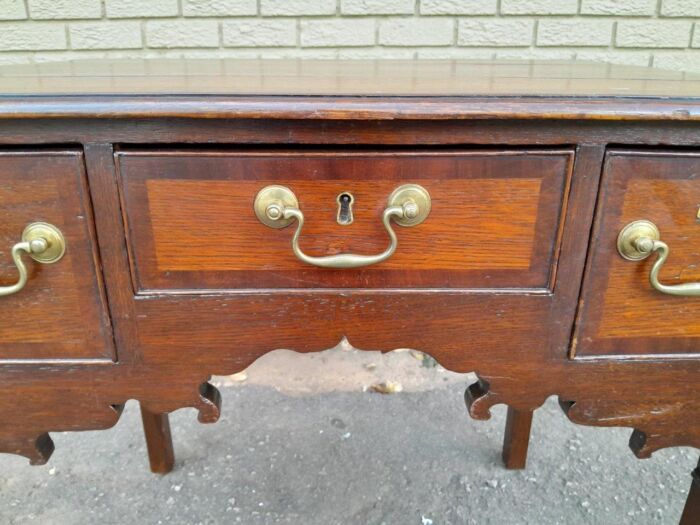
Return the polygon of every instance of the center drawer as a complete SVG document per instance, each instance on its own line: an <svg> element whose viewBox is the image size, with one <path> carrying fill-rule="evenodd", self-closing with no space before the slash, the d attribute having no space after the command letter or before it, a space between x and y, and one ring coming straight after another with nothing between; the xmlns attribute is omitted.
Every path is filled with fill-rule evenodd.
<svg viewBox="0 0 700 525"><path fill-rule="evenodd" d="M148 293L241 289L378 288L552 289L558 251L558 241L573 158L572 149L443 150L292 150L248 149L244 150L124 149L115 154L121 179L122 195L135 292ZM297 223L278 229L264 225L255 214L254 203L258 191L272 184L287 187L296 197L305 221L298 240L300 250L313 257L350 253L368 255L383 253L391 241L381 219L393 190L404 184L418 184L430 195L430 213L422 223L409 228L390 222L397 237L397 248L391 256L380 263L349 270L320 268L299 260L291 249ZM353 200L349 217L347 198Z"/></svg>

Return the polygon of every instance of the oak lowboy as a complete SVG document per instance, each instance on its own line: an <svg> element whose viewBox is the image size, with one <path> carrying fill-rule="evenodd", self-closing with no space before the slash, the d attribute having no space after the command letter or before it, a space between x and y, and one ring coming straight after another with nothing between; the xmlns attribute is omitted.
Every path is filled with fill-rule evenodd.
<svg viewBox="0 0 700 525"><path fill-rule="evenodd" d="M283 347L306 353L330 348L346 337L354 347L386 351L408 347L427 352L452 371L476 371L480 379L465 392L469 414L483 420L497 402L510 406L503 457L510 468L524 467L532 412L550 395L557 395L568 417L579 424L633 427L630 446L641 458L664 446L700 446L700 82L675 73L601 65L526 63L408 62L110 61L104 62L5 67L0 81L0 449L45 463L53 447L48 431L96 429L114 426L127 399L140 400L153 471L167 472L173 464L167 413L182 407L195 407L203 423L218 419L220 399L208 376L241 371L266 352ZM697 486L683 518L697 520Z"/></svg>

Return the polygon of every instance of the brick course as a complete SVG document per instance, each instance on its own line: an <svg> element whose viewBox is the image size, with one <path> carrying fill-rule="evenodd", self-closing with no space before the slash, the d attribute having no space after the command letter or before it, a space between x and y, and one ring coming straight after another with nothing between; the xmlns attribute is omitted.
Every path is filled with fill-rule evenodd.
<svg viewBox="0 0 700 525"><path fill-rule="evenodd" d="M218 17L248 15L257 15L257 0L182 0L183 15L187 17Z"/></svg>
<svg viewBox="0 0 700 525"><path fill-rule="evenodd" d="M575 15L578 11L578 0L501 0L501 13L509 15Z"/></svg>
<svg viewBox="0 0 700 525"><path fill-rule="evenodd" d="M106 13L107 17L120 18L168 17L169 16L175 16L179 14L178 0L150 0L146 1L140 0L104 0Z"/></svg>
<svg viewBox="0 0 700 525"><path fill-rule="evenodd" d="M328 15L335 14L337 7L337 2L334 0L260 0L260 10L262 15L277 16L319 15Z"/></svg>
<svg viewBox="0 0 700 525"><path fill-rule="evenodd" d="M423 15L495 15L497 12L497 0L421 0L419 12Z"/></svg>
<svg viewBox="0 0 700 525"><path fill-rule="evenodd" d="M375 41L375 21L371 19L321 19L315 20L301 20L301 45L307 47L333 47L372 46Z"/></svg>
<svg viewBox="0 0 700 525"><path fill-rule="evenodd" d="M547 19L539 22L536 44L540 46L579 46L583 47L594 46L606 46L611 45L614 25L613 20L606 20L588 19L584 20L562 19Z"/></svg>
<svg viewBox="0 0 700 525"><path fill-rule="evenodd" d="M700 0L662 0L660 13L662 16L677 17L700 17Z"/></svg>
<svg viewBox="0 0 700 525"><path fill-rule="evenodd" d="M264 46L268 47L289 46L295 46L297 39L297 26L296 21L287 19L264 20L250 19L243 19L239 20L228 20L223 22L223 46L238 47L253 47Z"/></svg>
<svg viewBox="0 0 700 525"><path fill-rule="evenodd" d="M27 11L23 0L0 0L0 20L18 20L27 18Z"/></svg>
<svg viewBox="0 0 700 525"><path fill-rule="evenodd" d="M379 44L389 46L442 46L454 44L454 21L449 18L399 18L382 20L379 29Z"/></svg>
<svg viewBox="0 0 700 525"><path fill-rule="evenodd" d="M102 15L102 7L101 0L28 0L28 4L29 16L34 19L63 19L100 18Z"/></svg>
<svg viewBox="0 0 700 525"><path fill-rule="evenodd" d="M219 47L219 32L217 22L212 20L180 20L166 21L156 20L146 22L146 43L148 47L161 48L187 48L191 47L200 48Z"/></svg>
<svg viewBox="0 0 700 525"><path fill-rule="evenodd" d="M486 19L475 18L471 19L460 20L458 28L458 45L463 46L482 46L489 47L494 46L498 47L507 46L528 46L532 44L535 24L534 20L526 19Z"/></svg>
<svg viewBox="0 0 700 525"><path fill-rule="evenodd" d="M677 48L685 48L689 46L692 26L691 21L638 21L622 21L618 23L616 43L618 47Z"/></svg>
<svg viewBox="0 0 700 525"><path fill-rule="evenodd" d="M137 21L121 21L108 23L103 22L73 23L69 25L69 31L71 46L74 49L137 49L143 46L141 30L141 23Z"/></svg>
<svg viewBox="0 0 700 525"><path fill-rule="evenodd" d="M581 14L588 15L609 15L632 16L650 16L654 14L658 3L657 0L581 0Z"/></svg>
<svg viewBox="0 0 700 525"><path fill-rule="evenodd" d="M415 7L415 0L340 0L340 13L346 15L379 15L402 14L413 14Z"/></svg>
<svg viewBox="0 0 700 525"><path fill-rule="evenodd" d="M78 58L178 56L302 58L468 58L568 59L654 66L700 73L700 0L147 0L0 0L0 63L61 60Z"/></svg>
<svg viewBox="0 0 700 525"><path fill-rule="evenodd" d="M0 50L58 50L67 48L67 41L65 27L63 24L56 24L41 22L32 22L30 23L4 23L0 24Z"/></svg>

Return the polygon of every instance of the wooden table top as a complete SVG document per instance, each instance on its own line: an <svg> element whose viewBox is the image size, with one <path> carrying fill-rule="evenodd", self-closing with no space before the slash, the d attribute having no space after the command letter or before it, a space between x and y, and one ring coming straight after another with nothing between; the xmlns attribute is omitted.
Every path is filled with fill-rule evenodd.
<svg viewBox="0 0 700 525"><path fill-rule="evenodd" d="M159 117L325 119L434 119L535 118L633 120L700 120L700 74L616 65L555 61L369 60L245 60L223 59L109 59L0 66L0 118L102 117L123 118Z"/></svg>
<svg viewBox="0 0 700 525"><path fill-rule="evenodd" d="M0 67L0 95L61 94L175 94L373 96L575 96L694 97L700 97L700 73L695 74L638 67L577 62L549 61L372 60L245 60L223 59L121 59L117 60L91 60L6 66Z"/></svg>

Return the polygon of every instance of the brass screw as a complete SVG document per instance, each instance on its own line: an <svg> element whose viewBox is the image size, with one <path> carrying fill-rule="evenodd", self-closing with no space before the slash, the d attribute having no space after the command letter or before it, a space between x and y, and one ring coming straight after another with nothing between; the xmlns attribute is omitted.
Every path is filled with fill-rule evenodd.
<svg viewBox="0 0 700 525"><path fill-rule="evenodd" d="M30 244L30 252L34 254L40 254L44 252L48 249L48 242L43 238L38 238L30 241L29 246Z"/></svg>
<svg viewBox="0 0 700 525"><path fill-rule="evenodd" d="M403 204L403 211L404 217L410 219L414 219L418 216L419 212L419 207L414 201L410 201Z"/></svg>
<svg viewBox="0 0 700 525"><path fill-rule="evenodd" d="M647 237L640 237L633 242L637 250L641 253L648 254L652 252L654 246L654 242L651 238Z"/></svg>
<svg viewBox="0 0 700 525"><path fill-rule="evenodd" d="M269 219L274 220L279 220L283 215L283 207L276 203L271 203L266 209L266 214Z"/></svg>

